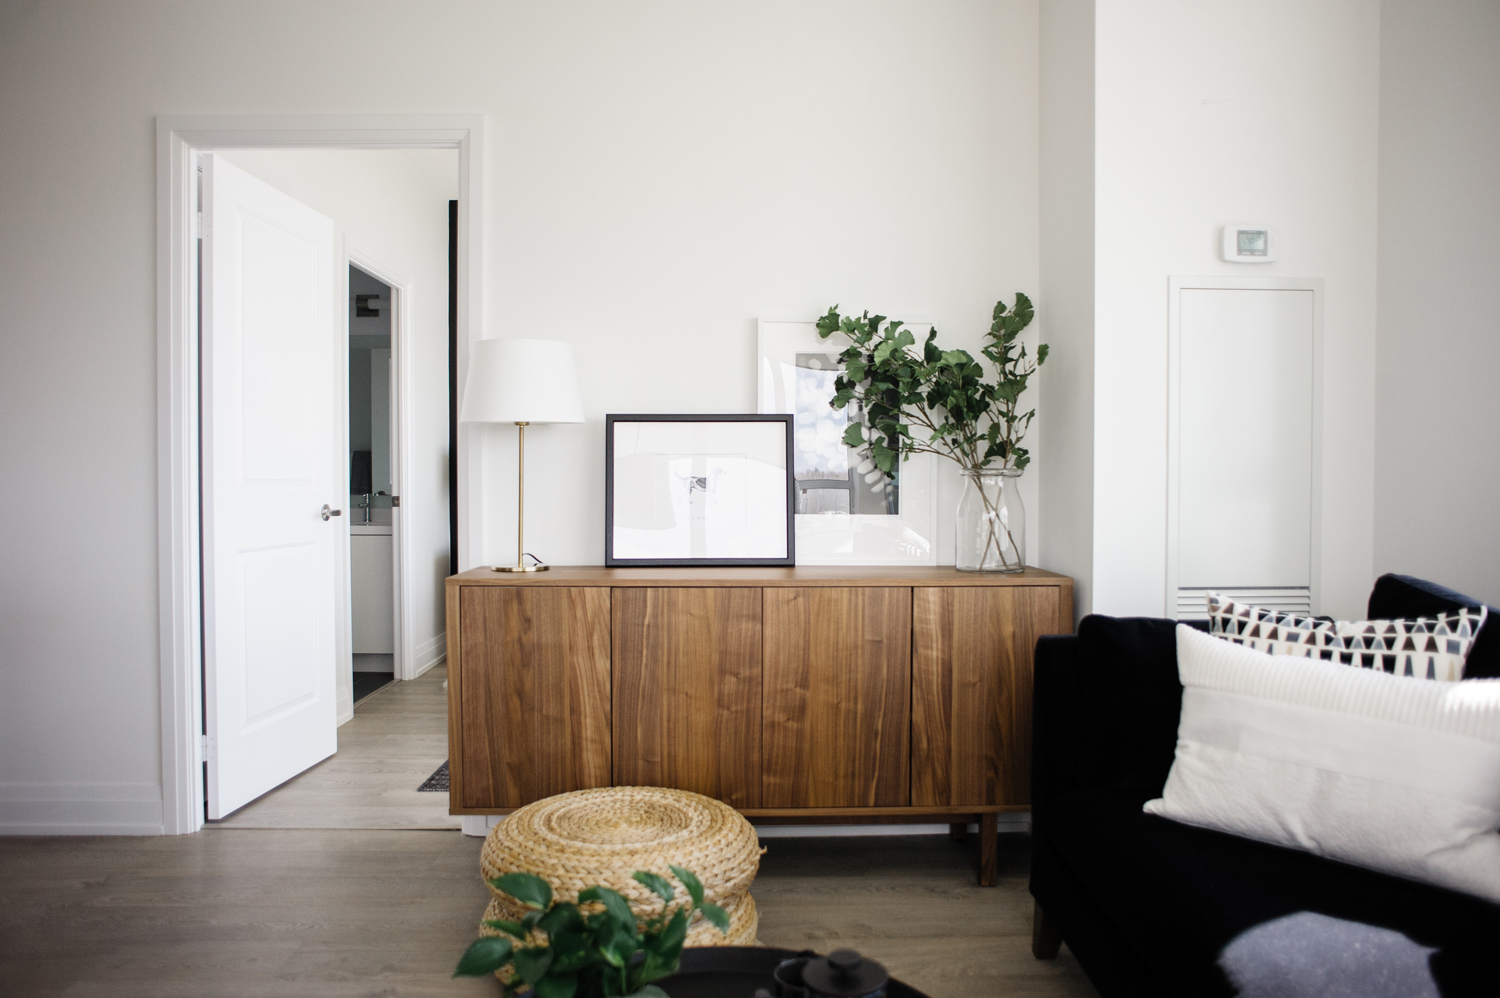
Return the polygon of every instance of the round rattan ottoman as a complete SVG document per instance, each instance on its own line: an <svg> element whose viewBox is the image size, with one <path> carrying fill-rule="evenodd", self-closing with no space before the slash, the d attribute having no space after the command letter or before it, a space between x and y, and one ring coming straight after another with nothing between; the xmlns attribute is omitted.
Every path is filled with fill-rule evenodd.
<svg viewBox="0 0 1500 998"><path fill-rule="evenodd" d="M482 849L480 867L486 882L512 872L530 872L549 882L557 899L576 902L579 891L600 884L625 896L638 916L645 918L660 914L665 903L631 876L640 869L665 876L676 887L674 904L689 900L686 890L671 873L670 865L679 865L699 876L706 900L724 907L732 923L726 936L696 914L689 929L687 945L748 945L755 939L759 916L748 890L757 872L761 850L753 826L731 806L697 793L655 787L613 787L565 793L534 802L515 811L490 830ZM525 907L491 885L495 897L485 918L513 920Z"/></svg>

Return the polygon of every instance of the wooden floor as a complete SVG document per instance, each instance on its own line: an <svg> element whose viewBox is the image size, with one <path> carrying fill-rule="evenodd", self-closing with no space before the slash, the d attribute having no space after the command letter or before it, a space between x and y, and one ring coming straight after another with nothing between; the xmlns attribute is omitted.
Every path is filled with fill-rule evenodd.
<svg viewBox="0 0 1500 998"><path fill-rule="evenodd" d="M445 671L439 666L413 682L393 683L364 700L340 731L337 755L196 835L158 838L0 838L0 996L118 996L122 998L227 998L497 995L493 980L450 979L451 969L473 935L489 896L478 875L479 839L460 835L445 793L418 793L415 788L447 758ZM1029 953L1032 904L1026 890L1027 838L1002 836L999 887L979 888L975 881L975 842L953 844L944 836L770 839L755 886L762 943L795 949L853 947L886 964L893 974L936 998L1096 995L1066 947L1056 961L1038 963Z"/></svg>
<svg viewBox="0 0 1500 998"><path fill-rule="evenodd" d="M356 704L354 717L338 729L338 753L215 824L224 828L458 829L461 818L448 814L450 796L445 792L417 792L416 788L447 759L447 695L444 686L446 666L438 665L413 681L390 683Z"/></svg>
<svg viewBox="0 0 1500 998"><path fill-rule="evenodd" d="M0 995L144 998L225 998L497 995L495 981L448 978L488 900L477 870L480 840L447 831L271 830L211 827L191 836L152 838L0 838ZM1055 962L1037 962L1029 954L1031 902L1026 892L1025 837L1002 839L1000 886L987 889L974 885L974 843L954 844L939 836L888 838L771 840L753 891L760 907L762 942L790 948L851 946L886 963L892 973L937 998L1096 995L1066 948Z"/></svg>

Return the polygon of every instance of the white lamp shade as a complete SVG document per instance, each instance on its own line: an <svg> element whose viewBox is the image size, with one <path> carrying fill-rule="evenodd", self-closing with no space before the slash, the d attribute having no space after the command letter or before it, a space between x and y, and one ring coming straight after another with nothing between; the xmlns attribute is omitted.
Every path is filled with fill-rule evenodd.
<svg viewBox="0 0 1500 998"><path fill-rule="evenodd" d="M487 339L472 343L460 421L467 422L579 423L584 421L570 345L559 341L525 339Z"/></svg>

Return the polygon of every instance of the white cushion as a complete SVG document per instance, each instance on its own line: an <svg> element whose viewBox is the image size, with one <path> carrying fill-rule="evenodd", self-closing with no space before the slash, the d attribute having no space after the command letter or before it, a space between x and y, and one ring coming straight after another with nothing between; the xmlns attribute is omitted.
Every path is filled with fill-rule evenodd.
<svg viewBox="0 0 1500 998"><path fill-rule="evenodd" d="M1500 680L1438 682L1304 658L1269 655L1178 625L1178 662L1184 693L1175 759L1162 797L1145 804L1147 813L1291 848L1500 901L1500 697Z"/></svg>

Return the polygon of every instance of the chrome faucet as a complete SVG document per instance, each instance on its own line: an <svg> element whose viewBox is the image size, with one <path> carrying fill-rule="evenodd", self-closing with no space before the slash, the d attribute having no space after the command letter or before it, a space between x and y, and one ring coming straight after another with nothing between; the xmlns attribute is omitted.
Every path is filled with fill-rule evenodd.
<svg viewBox="0 0 1500 998"><path fill-rule="evenodd" d="M360 506L363 511L363 524L371 524L371 517L370 512L373 499L372 494L367 493L362 495L362 499Z"/></svg>

